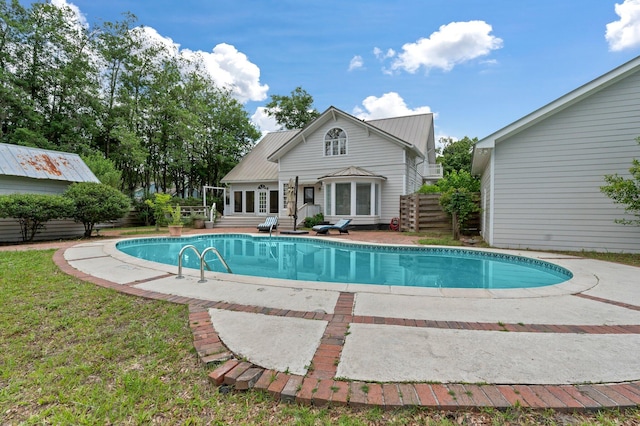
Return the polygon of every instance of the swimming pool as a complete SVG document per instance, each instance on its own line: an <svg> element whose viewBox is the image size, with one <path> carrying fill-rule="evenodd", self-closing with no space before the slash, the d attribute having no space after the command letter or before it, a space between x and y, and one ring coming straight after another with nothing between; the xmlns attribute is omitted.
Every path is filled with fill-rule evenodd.
<svg viewBox="0 0 640 426"><path fill-rule="evenodd" d="M274 237L239 234L217 234L180 238L149 238L120 241L116 245L117 249L134 257L170 265L178 265L178 254L185 245L193 245L202 253L206 247L215 247L235 274L295 280L328 282L439 288L464 288L499 289L542 287L564 282L572 277L572 273L565 268L536 259L499 253L442 247L386 246L367 244L358 244L302 237ZM208 270L226 273L226 269L211 251L204 256ZM183 253L183 267L199 269L200 263L195 252L188 250Z"/></svg>

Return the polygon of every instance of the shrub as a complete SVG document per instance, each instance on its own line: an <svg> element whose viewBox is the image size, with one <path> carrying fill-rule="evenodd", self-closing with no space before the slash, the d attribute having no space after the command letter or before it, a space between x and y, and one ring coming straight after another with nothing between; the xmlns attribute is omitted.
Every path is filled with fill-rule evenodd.
<svg viewBox="0 0 640 426"><path fill-rule="evenodd" d="M470 192L480 192L480 181L465 170L461 170L459 171L453 171L446 175L445 177L434 184L425 184L416 192L420 193L443 193L453 188L463 188Z"/></svg>
<svg viewBox="0 0 640 426"><path fill-rule="evenodd" d="M640 226L640 160L633 158L632 165L629 171L631 178L626 178L622 177L617 174L611 175L605 175L604 179L607 184L599 189L616 203L625 205L625 212L636 216L637 219L616 219L615 223L636 225ZM640 136L636 140L640 145Z"/></svg>
<svg viewBox="0 0 640 426"><path fill-rule="evenodd" d="M322 213L318 213L312 217L306 217L304 221L304 227L308 228L312 228L312 227L324 222L324 216Z"/></svg>
<svg viewBox="0 0 640 426"><path fill-rule="evenodd" d="M21 229L21 234L23 242L32 241L35 235L42 229L46 228L45 224L49 221L55 219L67 218L72 216L73 204L66 198L60 195L44 194L21 194L18 193L0 196L0 217L7 218L14 218L19 222Z"/></svg>
<svg viewBox="0 0 640 426"><path fill-rule="evenodd" d="M453 235L454 239L458 240L460 236L460 230L465 221L468 219L471 214L480 210L474 193L469 192L466 188L449 188L446 192L442 193L439 202L440 204L447 213L452 216L453 228Z"/></svg>
<svg viewBox="0 0 640 426"><path fill-rule="evenodd" d="M153 216L155 220L155 229L158 230L161 225L166 225L168 221L166 215L167 211L171 208L169 204L171 200L171 196L169 194L161 193L153 193L154 200L146 199L145 204L149 206L153 211Z"/></svg>
<svg viewBox="0 0 640 426"><path fill-rule="evenodd" d="M416 192L423 194L427 194L440 193L441 191L440 187L436 184L425 184Z"/></svg>
<svg viewBox="0 0 640 426"><path fill-rule="evenodd" d="M63 195L71 200L74 204L73 219L84 224L85 237L90 237L95 224L107 221L120 219L126 215L130 208L130 202L129 198L116 189L104 184L89 182L83 182L70 185Z"/></svg>
<svg viewBox="0 0 640 426"><path fill-rule="evenodd" d="M133 207L137 212L137 219L144 223L147 227L153 223L154 212L151 206L145 202L148 198L143 199L145 200L133 200Z"/></svg>

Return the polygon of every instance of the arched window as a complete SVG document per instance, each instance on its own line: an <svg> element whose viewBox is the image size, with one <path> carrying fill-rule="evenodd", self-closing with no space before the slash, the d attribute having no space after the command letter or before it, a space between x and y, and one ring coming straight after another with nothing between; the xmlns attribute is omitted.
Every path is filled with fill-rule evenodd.
<svg viewBox="0 0 640 426"><path fill-rule="evenodd" d="M324 155L328 156L347 155L347 136L345 131L339 128L333 128L327 132L324 139Z"/></svg>

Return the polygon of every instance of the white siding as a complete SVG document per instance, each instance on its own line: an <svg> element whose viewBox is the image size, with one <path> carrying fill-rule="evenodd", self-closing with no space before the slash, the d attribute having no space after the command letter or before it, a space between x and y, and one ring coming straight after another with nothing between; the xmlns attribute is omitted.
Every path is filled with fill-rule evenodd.
<svg viewBox="0 0 640 426"><path fill-rule="evenodd" d="M238 183L230 185L229 190L229 205L226 212L227 215L244 215L255 216L260 215L265 216L274 214L270 212L269 195L270 191L278 190L278 182L264 182L256 183L238 184ZM258 188L263 185L266 187L267 197L267 210L266 214L260 214L258 211L258 192L260 191ZM246 213L246 200L245 195L246 191L254 191L254 213ZM243 202L243 212L234 212L234 197L236 192L242 192ZM282 192L279 192L279 203L282 204Z"/></svg>
<svg viewBox="0 0 640 426"><path fill-rule="evenodd" d="M628 177L632 158L640 158L640 147L634 139L640 135L640 73L636 73L498 144L494 150L495 160L494 202L493 245L499 247L640 252L640 227L616 224L613 219L624 217L624 208L616 205L600 191L604 175L617 173Z"/></svg>
<svg viewBox="0 0 640 426"><path fill-rule="evenodd" d="M402 147L378 136L350 121L339 119L335 121L331 120L281 158L280 163L280 179L287 179L298 175L300 182L309 183L317 182L318 178L337 170L352 166L357 166L386 177L381 184L381 223L388 223L390 219L399 215L399 196L403 194L406 184L406 165ZM346 131L348 139L347 155L335 156L324 156L324 134L333 127L339 127ZM324 204L324 190L316 195L316 202ZM354 218L354 224L359 224L358 219Z"/></svg>

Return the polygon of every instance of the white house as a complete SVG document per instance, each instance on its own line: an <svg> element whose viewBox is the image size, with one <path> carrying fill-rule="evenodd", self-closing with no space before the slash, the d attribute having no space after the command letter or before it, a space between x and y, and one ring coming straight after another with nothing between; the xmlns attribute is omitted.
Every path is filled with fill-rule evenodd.
<svg viewBox="0 0 640 426"><path fill-rule="evenodd" d="M0 143L0 195L16 193L61 194L72 182L100 182L79 156L75 154L8 144ZM65 238L84 235L84 226L80 223L76 223L70 220L54 220L46 224L46 229L41 231L35 236L34 240ZM0 242L22 242L19 225L15 219L0 219Z"/></svg>
<svg viewBox="0 0 640 426"><path fill-rule="evenodd" d="M436 179L442 176L440 165L435 165L435 145L432 113L377 120L364 121L331 106L317 118L302 129L269 133L221 180L229 186L225 215L265 216L276 215L282 218L287 217L286 193L290 180L298 178L298 215L300 219L322 212L327 221L334 222L341 218L351 218L355 226L380 227L387 226L391 219L399 215L399 196L411 193L418 189L425 179Z"/></svg>
<svg viewBox="0 0 640 426"><path fill-rule="evenodd" d="M640 147L635 139L640 135L640 56L556 100L477 142L473 154L472 173L481 176L481 226L484 239L493 246L504 248L604 251L640 253L640 227L614 223L617 218L634 218L625 214L623 206L616 204L599 190L605 184L604 175L617 174L628 177L632 158L640 158Z"/></svg>

